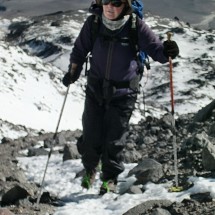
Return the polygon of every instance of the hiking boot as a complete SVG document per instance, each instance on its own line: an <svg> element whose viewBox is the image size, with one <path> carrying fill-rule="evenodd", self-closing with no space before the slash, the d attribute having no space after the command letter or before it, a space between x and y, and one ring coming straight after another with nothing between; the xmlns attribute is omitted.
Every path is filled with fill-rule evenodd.
<svg viewBox="0 0 215 215"><path fill-rule="evenodd" d="M96 172L95 170L91 171L86 171L85 175L83 177L81 185L83 188L90 189L90 188L95 180Z"/></svg>
<svg viewBox="0 0 215 215"><path fill-rule="evenodd" d="M103 194L111 192L115 193L116 192L117 180L106 180L108 181L103 181L103 182L100 188L100 192L99 194L101 195L105 195Z"/></svg>

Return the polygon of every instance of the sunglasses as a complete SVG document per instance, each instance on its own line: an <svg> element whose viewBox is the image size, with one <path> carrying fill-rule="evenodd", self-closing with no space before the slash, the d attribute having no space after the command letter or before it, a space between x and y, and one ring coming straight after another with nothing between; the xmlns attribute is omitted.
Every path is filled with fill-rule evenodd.
<svg viewBox="0 0 215 215"><path fill-rule="evenodd" d="M112 6L116 7L120 7L121 5L125 3L126 2L122 2L121 0L102 0L102 4L104 5L108 5L110 2Z"/></svg>

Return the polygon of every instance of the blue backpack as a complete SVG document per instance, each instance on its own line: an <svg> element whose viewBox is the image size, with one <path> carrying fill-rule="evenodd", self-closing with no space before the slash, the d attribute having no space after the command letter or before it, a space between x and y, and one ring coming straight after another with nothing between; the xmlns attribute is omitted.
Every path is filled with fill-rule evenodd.
<svg viewBox="0 0 215 215"><path fill-rule="evenodd" d="M132 0L132 5L133 13L136 14L141 20L143 17L143 11L144 5L142 1L143 0L134 0L133 2ZM138 56L140 63L139 67L140 66L144 67L144 64L148 70L150 69L149 58L146 52L136 50L138 51ZM135 30L137 33L137 26L135 26L136 29ZM137 37L136 40L136 44L138 40L138 39Z"/></svg>
<svg viewBox="0 0 215 215"><path fill-rule="evenodd" d="M134 0L136 1L132 1L132 7L133 11L136 15L142 19L143 17L143 10L144 6L142 1L140 0Z"/></svg>

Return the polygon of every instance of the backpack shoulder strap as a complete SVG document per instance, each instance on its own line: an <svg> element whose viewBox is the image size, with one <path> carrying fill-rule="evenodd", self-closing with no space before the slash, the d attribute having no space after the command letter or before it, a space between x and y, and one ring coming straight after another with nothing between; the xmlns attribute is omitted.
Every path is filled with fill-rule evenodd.
<svg viewBox="0 0 215 215"><path fill-rule="evenodd" d="M136 14L132 13L130 17L130 30L129 34L131 46L134 48L135 52L139 51L138 50L138 35L137 22L137 18Z"/></svg>
<svg viewBox="0 0 215 215"><path fill-rule="evenodd" d="M139 67L139 72L142 73L145 65L147 69L150 69L149 59L147 53L144 52L139 50L138 39L138 15L137 15L134 13L132 13L130 19L131 24L130 31L130 35L129 35L131 40L130 41L131 45L135 51L136 52L136 56Z"/></svg>
<svg viewBox="0 0 215 215"><path fill-rule="evenodd" d="M132 47L136 54L136 60L138 64L139 69L139 73L142 74L143 70L143 66L139 55L140 51L139 53L138 38L138 32L137 19L138 19L136 14L134 13L132 13L130 19L130 31L129 35L130 39L130 43Z"/></svg>
<svg viewBox="0 0 215 215"><path fill-rule="evenodd" d="M99 32L99 27L100 23L99 16L97 15L93 15L92 27L91 30L92 40L93 44L94 44Z"/></svg>
<svg viewBox="0 0 215 215"><path fill-rule="evenodd" d="M91 30L92 46L93 47L99 32L99 27L100 23L99 16L94 14L92 16ZM85 75L87 76L89 71L88 70L88 65L89 59L91 56L91 52L86 56L85 63Z"/></svg>

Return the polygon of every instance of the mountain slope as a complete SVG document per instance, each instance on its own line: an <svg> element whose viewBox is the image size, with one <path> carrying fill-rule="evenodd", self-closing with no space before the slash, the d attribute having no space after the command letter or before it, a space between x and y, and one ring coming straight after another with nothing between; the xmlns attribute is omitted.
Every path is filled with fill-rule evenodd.
<svg viewBox="0 0 215 215"><path fill-rule="evenodd" d="M25 18L17 18L10 21L5 19L0 20L1 29L0 34L1 38L0 47L1 87L0 85L1 103L0 119L29 128L41 130L54 131L56 125L66 89L62 84L61 80L68 67L69 56L75 39L87 15L86 11L81 10L76 12L58 13L29 19ZM180 48L180 56L174 60L173 76L174 80L175 106L176 116L184 113L195 112L207 104L214 99L214 93L215 83L214 74L215 66L214 59L215 57L214 46L215 37L213 32L190 28L183 23L146 14L145 19L147 23L163 41L166 39L166 32L171 31L174 33L173 40L177 41ZM144 86L145 98L140 93L137 105L137 110L134 114L131 121L136 123L146 114L158 116L163 113L164 108L170 109L169 69L168 64L162 65L151 60L151 70L146 74L142 80L142 86ZM72 85L64 114L60 129L72 129L81 128L81 116L83 108L83 104L85 80L84 70L80 79L75 85ZM143 99L146 104L145 108L143 104Z"/></svg>

